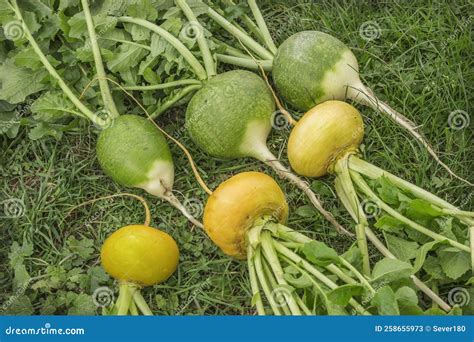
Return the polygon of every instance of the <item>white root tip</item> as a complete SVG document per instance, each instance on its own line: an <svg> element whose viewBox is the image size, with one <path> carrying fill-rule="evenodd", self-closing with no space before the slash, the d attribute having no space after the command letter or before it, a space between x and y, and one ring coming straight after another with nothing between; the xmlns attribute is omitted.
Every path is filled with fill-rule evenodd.
<svg viewBox="0 0 474 342"><path fill-rule="evenodd" d="M380 111L409 132L413 136L422 144L439 165L443 167L450 175L471 186L474 186L474 184L456 174L443 162L441 160L437 154L428 142L419 131L415 124L403 115L392 108L387 104L381 101L376 97L371 89L361 83L354 87L348 87L347 96L352 100L370 107L375 110Z"/></svg>
<svg viewBox="0 0 474 342"><path fill-rule="evenodd" d="M170 191L161 197L162 198L167 201L173 206L177 209L194 225L202 229L204 229L204 225L194 217L180 201L174 195L171 191Z"/></svg>

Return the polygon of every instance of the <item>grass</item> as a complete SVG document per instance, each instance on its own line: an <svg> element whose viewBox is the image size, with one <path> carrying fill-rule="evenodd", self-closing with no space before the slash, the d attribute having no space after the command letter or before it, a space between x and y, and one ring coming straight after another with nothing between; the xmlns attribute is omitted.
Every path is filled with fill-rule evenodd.
<svg viewBox="0 0 474 342"><path fill-rule="evenodd" d="M96 132L88 130L69 134L58 142L54 140L30 141L25 129L13 140L0 136L1 199L20 198L25 204L24 216L16 219L0 218L0 303L14 299L2 313L47 314L91 314L98 312L91 295L99 285L117 289L99 267L99 249L106 236L120 226L143 221L143 211L139 202L126 198L113 199L78 209L65 218L68 209L89 199L129 190L120 188L102 173L94 156ZM474 152L472 145L473 132L470 126L457 130L448 125L448 116L455 110L471 111L473 75L470 60L473 52L469 27L473 17L468 17L469 1L456 1L364 2L347 0L312 3L272 2L262 6L271 31L278 43L297 31L317 29L333 34L351 47L358 57L362 78L383 99L421 126L422 131L448 165L459 175L472 181ZM181 261L177 273L165 283L145 290L143 294L156 314L208 315L255 314L250 305L250 292L245 264L225 257L198 229L192 230L186 220L167 204L150 196L145 196L152 210L153 225L171 233L181 248ZM466 210L473 207L472 189L459 181L451 179L417 143L388 119L367 108L360 107L366 121L367 128L363 154L366 159L429 190ZM183 129L183 108L167 113L161 120L162 126L181 140L188 147L211 189L231 175L246 170L260 170L273 175L272 171L252 160L237 161L222 161L209 158L197 149ZM284 181L280 181L291 207L289 225L329 244L342 252L352 243L339 235L308 206L306 198ZM196 214L201 212L207 196L198 186L183 155L176 146L172 146L176 167L175 191L182 201L187 199ZM331 176L312 183L314 189L319 191L326 205L346 226L350 226L350 219L334 196ZM274 131L269 143L270 149L287 162L284 147L289 131ZM359 27L366 21L375 22L380 28L380 38L365 41L359 33ZM28 274L36 279L24 288L18 287ZM374 259L380 258L375 250L370 250Z"/></svg>

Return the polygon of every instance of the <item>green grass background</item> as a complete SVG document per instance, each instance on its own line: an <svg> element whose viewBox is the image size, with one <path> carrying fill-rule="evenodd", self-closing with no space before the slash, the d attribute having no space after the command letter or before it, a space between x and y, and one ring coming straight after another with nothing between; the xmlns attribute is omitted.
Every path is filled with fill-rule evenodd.
<svg viewBox="0 0 474 342"><path fill-rule="evenodd" d="M14 296L12 303L0 314L91 314L98 312L90 296L98 286L107 286L116 290L116 284L101 271L99 257L100 246L104 239L118 227L143 221L143 211L139 202L127 198L105 201L81 208L65 218L68 209L89 199L124 191L102 173L96 159L94 149L97 134L92 127L87 132L66 135L60 142L53 140L29 141L26 130L12 140L0 136L0 199L19 198L25 202L25 214L17 219L0 218L0 304ZM474 157L472 124L457 131L448 125L448 117L454 110L463 110L470 117L473 85L472 44L473 3L466 1L348 1L279 1L265 2L261 6L275 40L279 43L292 34L302 30L320 30L334 35L351 47L359 60L362 78L378 96L416 122L445 162L459 175L473 181ZM250 292L245 263L226 258L197 228L193 229L177 211L158 199L145 195L152 209L153 225L170 233L177 241L182 252L178 272L164 284L145 289L144 296L156 314L170 315L177 314L255 314L250 305ZM364 158L468 210L473 208L473 188L449 177L406 132L396 126L387 118L367 108L359 107L367 125L366 137L362 149ZM167 113L160 121L163 127L177 137L188 147L210 187L214 188L223 180L238 172L249 170L259 170L275 176L273 172L253 160L220 161L210 158L197 149L183 129L183 108ZM352 242L336 234L331 226L310 207L306 198L284 181L278 180L288 197L291 211L288 225L329 244L342 253ZM207 196L197 185L184 156L176 146L171 146L176 164L175 192L182 201L188 199L197 215ZM321 194L326 206L347 226L351 226L351 220L338 202L332 189L332 176L312 182L312 187ZM269 142L270 149L287 162L285 147L288 131L273 132ZM363 40L358 29L366 21L374 21L380 28L380 37L370 41ZM25 271L35 279L24 289L18 289L18 280L25 277ZM30 253L11 248L14 242L33 249ZM376 260L379 256L373 248L370 255ZM444 297L449 289L440 289ZM142 195L143 191L129 190Z"/></svg>

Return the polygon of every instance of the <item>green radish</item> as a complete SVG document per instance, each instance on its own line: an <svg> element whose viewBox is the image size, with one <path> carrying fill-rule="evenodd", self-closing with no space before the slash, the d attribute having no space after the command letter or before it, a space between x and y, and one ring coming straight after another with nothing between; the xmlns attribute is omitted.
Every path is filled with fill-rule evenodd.
<svg viewBox="0 0 474 342"><path fill-rule="evenodd" d="M156 196L162 196L166 194L172 189L174 178L174 166L170 150L163 134L154 127L147 119L134 115L123 115L114 121L112 125L101 132L96 146L97 156L103 171L119 184L129 187L141 188ZM137 145L142 150L137 154ZM124 146L123 141L128 141Z"/></svg>
<svg viewBox="0 0 474 342"><path fill-rule="evenodd" d="M155 126L154 122L135 115L118 115L107 82L99 82L107 117L103 118L90 110L73 92L44 55L30 31L15 0L11 0L12 9L20 22L26 37L38 57L49 73L56 81L70 101L78 108L81 113L80 117L88 119L101 129L97 145L97 157L105 173L119 184L124 186L141 188L154 195L167 201L184 214L190 222L197 226L202 227L201 223L194 218L172 193L172 189L174 178L174 167L169 147L162 133ZM106 80L99 49L90 12L86 0L82 0L83 7L95 62L95 66L100 80Z"/></svg>
<svg viewBox="0 0 474 342"><path fill-rule="evenodd" d="M436 243L449 245L468 259L471 253L473 271L474 267L472 229L468 228L474 226L474 213L460 210L448 202L357 157L359 143L363 140L364 128L362 117L355 107L341 101L327 101L314 107L301 118L292 130L288 142L288 155L292 168L299 174L311 177L320 177L332 172L336 176L335 183L337 192L342 202L357 224L357 233L359 248L363 254L364 266L364 274L370 275L369 255L367 249L366 236L384 253L379 241L369 228L367 206L375 207L376 211L384 212L391 222L398 222L413 236L423 236L434 243L430 248L434 248ZM465 227L462 233L455 235L451 233L439 232L415 219L422 216L457 219ZM406 210L407 206L416 212L415 216ZM371 180L376 185L370 186L365 179ZM471 234L471 245L469 246L469 234ZM317 135L311 134L317 130ZM383 192L379 189L388 189ZM378 190L373 190L375 186Z"/></svg>
<svg viewBox="0 0 474 342"><path fill-rule="evenodd" d="M375 96L371 89L363 84L360 79L358 62L354 54L343 42L328 34L317 31L307 31L299 32L291 36L277 48L274 44L255 0L248 0L249 5L256 20L264 44L268 50L253 39L249 34L238 28L210 7L207 8L206 14L223 28L239 39L241 43L258 55L247 59L238 49L232 48L226 50L227 54L217 56L221 62L256 69L258 64L266 70L271 70L277 91L285 100L299 110L304 112L318 104L328 100L344 100L349 99L370 107L385 114L415 137L427 150L439 164L445 168L451 175L471 185L473 184L458 176L444 163L440 159L437 154L418 130L415 124Z"/></svg>
<svg viewBox="0 0 474 342"><path fill-rule="evenodd" d="M231 71L215 76L215 65L209 50L206 39L203 34L198 34L197 39L204 62L204 67L180 41L162 28L145 20L128 17L119 17L120 22L138 25L151 30L162 37L176 49L190 65L197 77L204 83L192 97L186 111L186 127L194 142L207 153L218 158L234 158L253 157L265 163L271 167L281 176L287 179L303 191L308 197L313 205L341 232L352 235L339 224L330 212L326 211L319 200L306 182L290 172L270 151L266 145L266 141L272 127L273 117L276 111L275 102L271 92L264 80L255 74L247 71ZM177 0L176 3L186 16L189 21L194 23L198 30L203 30L193 12L186 1Z"/></svg>

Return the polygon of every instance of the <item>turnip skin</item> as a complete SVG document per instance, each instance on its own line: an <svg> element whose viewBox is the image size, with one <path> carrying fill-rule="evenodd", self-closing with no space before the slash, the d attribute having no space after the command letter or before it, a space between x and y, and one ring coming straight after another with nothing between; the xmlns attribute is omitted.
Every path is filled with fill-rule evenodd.
<svg viewBox="0 0 474 342"><path fill-rule="evenodd" d="M298 174L310 177L320 177L325 175L330 169L336 161L338 157L343 155L350 150L356 150L363 139L364 133L364 126L362 118L358 110L354 107L342 101L327 101L314 107L310 110L300 119L291 132L288 142L288 156L291 166Z"/></svg>
<svg viewBox="0 0 474 342"><path fill-rule="evenodd" d="M135 115L122 115L113 121L112 125L101 132L98 140L96 149L99 162L104 172L120 185L141 188L154 195L162 197L167 192L172 189L174 180L174 167L171 154L166 139L149 120Z"/></svg>
<svg viewBox="0 0 474 342"><path fill-rule="evenodd" d="M288 206L284 194L276 182L269 176L259 172L242 172L221 183L209 198L206 204L203 216L204 229L213 242L227 255L244 260L247 256L246 232L255 225L255 221L266 216L273 216L276 222L285 223L288 216Z"/></svg>
<svg viewBox="0 0 474 342"><path fill-rule="evenodd" d="M271 117L276 107L271 93L263 79L251 72L242 70L235 70L218 75L207 82L205 86L194 95L187 108L186 115L186 127L194 142L207 153L218 158L239 158L252 156L261 159L260 155L256 156L257 150L266 149L265 143L271 128Z"/></svg>
<svg viewBox="0 0 474 342"><path fill-rule="evenodd" d="M281 96L299 110L306 111L313 107L317 104L330 99L344 100L347 96L347 86L356 86L360 84L357 59L347 46L336 38L323 32L315 31L302 31L291 36L279 47L273 62L273 78L276 86Z"/></svg>
<svg viewBox="0 0 474 342"><path fill-rule="evenodd" d="M121 282L135 284L141 286L149 286L163 282L171 276L175 271L177 267L179 259L179 252L178 247L174 239L166 233L157 229L142 225L131 225L122 228L116 231L105 240L101 250L101 261L104 268L108 274Z"/></svg>

